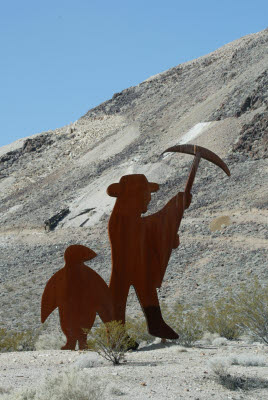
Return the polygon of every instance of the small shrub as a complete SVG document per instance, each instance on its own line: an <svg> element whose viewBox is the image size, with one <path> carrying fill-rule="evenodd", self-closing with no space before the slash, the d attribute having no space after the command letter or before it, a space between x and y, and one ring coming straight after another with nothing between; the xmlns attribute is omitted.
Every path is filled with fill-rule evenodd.
<svg viewBox="0 0 268 400"><path fill-rule="evenodd" d="M0 330L0 352L21 351L31 351L35 349L35 343L37 339L40 334L40 330L34 330L20 331L22 332L17 331L13 331L2 327Z"/></svg>
<svg viewBox="0 0 268 400"><path fill-rule="evenodd" d="M133 338L137 343L145 342L150 343L154 341L155 337L149 334L148 331L147 324L145 318L141 316L139 316L135 318L128 318L127 321L127 328L129 336Z"/></svg>
<svg viewBox="0 0 268 400"><path fill-rule="evenodd" d="M210 368L215 375L227 375L228 373L228 368L230 364L228 360L229 359L224 358L216 357L211 360L210 360L209 364Z"/></svg>
<svg viewBox="0 0 268 400"><path fill-rule="evenodd" d="M210 367L215 376L217 382L219 383L226 388L230 390L235 390L244 388L245 384L245 379L241 377L231 375L228 371L229 364L227 360L219 358L215 358L210 361Z"/></svg>
<svg viewBox="0 0 268 400"><path fill-rule="evenodd" d="M203 335L203 329L200 317L199 310L195 311L188 308L178 303L174 306L172 310L164 309L165 319L174 329L179 335L179 339L177 339L177 343L184 346L189 347L193 345L196 341L201 339Z"/></svg>
<svg viewBox="0 0 268 400"><path fill-rule="evenodd" d="M247 335L254 340L268 344L268 285L262 285L256 278L253 282L242 286L236 294L229 290L224 297L216 301L212 304L208 304L204 307L203 316L203 322L204 330L207 330L212 333L217 333L221 336L229 340L238 339L242 334Z"/></svg>
<svg viewBox="0 0 268 400"><path fill-rule="evenodd" d="M70 370L70 371L47 377L44 383L37 388L25 389L12 393L4 397L3 400L94 400L101 399L104 391L99 382L96 383L96 378L94 378L94 383L90 381L87 375L80 371Z"/></svg>
<svg viewBox="0 0 268 400"><path fill-rule="evenodd" d="M265 357L256 355L244 354L239 354L241 355L236 355L229 357L229 361L231 365L251 366L265 366L266 364L266 362Z"/></svg>
<svg viewBox="0 0 268 400"><path fill-rule="evenodd" d="M200 340L203 334L202 326L201 326L195 313L193 312L187 312L179 318L177 320L177 325L175 329L179 336L179 338L177 342L182 345L188 347L192 346L196 341Z"/></svg>
<svg viewBox="0 0 268 400"><path fill-rule="evenodd" d="M89 350L97 352L100 356L111 362L115 365L118 365L125 358L125 354L129 349L135 345L135 340L128 335L127 329L127 325L122 324L122 322L118 321L113 321L105 324L102 324L93 331L89 331L89 339L88 344Z"/></svg>
<svg viewBox="0 0 268 400"><path fill-rule="evenodd" d="M178 333L179 337L177 341L178 344L189 347L195 342L201 338L203 334L203 330L201 320L199 316L199 312L187 308L187 306L182 306L181 304L177 304L171 309L163 302L161 305L161 309L164 320ZM144 318L140 317L140 318L127 319L127 327L129 335L137 342L140 343L144 341L150 343L154 341L156 338L148 333L147 326L146 322Z"/></svg>
<svg viewBox="0 0 268 400"><path fill-rule="evenodd" d="M243 357L237 356L226 358L218 358L216 357L211 360L209 364L211 369L214 374L216 381L226 388L230 390L236 390L240 389L247 390L253 389L268 388L268 380L256 377L247 377L232 375L229 373L228 369L231 364L236 365L248 365L248 356L246 363L242 364L243 360Z"/></svg>
<svg viewBox="0 0 268 400"><path fill-rule="evenodd" d="M218 333L222 337L231 340L237 339L241 335L241 330L238 325L237 313L235 311L234 305L229 295L227 293L226 297L220 299L216 301L212 304L206 304L203 311L203 323L204 329L212 333Z"/></svg>
<svg viewBox="0 0 268 400"><path fill-rule="evenodd" d="M263 286L256 278L252 284L242 286L240 292L233 296L233 301L235 305L236 318L238 321L238 326L245 331L244 332L250 336L255 340L261 340L263 343L268 344L268 285Z"/></svg>
<svg viewBox="0 0 268 400"><path fill-rule="evenodd" d="M232 375L231 374L223 375L221 375L221 374L217 376L218 380L219 383L226 388L230 390L233 390L244 389L246 385L246 379L240 376Z"/></svg>

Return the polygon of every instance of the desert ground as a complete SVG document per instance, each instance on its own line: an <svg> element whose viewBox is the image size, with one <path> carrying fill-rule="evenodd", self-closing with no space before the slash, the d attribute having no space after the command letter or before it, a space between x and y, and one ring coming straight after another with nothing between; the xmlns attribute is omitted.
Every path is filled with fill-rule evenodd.
<svg viewBox="0 0 268 400"><path fill-rule="evenodd" d="M139 350L127 353L125 361L118 366L114 366L93 352L49 350L40 351L4 353L0 354L0 366L1 370L0 387L3 399L30 399L30 397L16 397L16 393L26 388L31 389L38 387L41 392L45 391L45 377L55 377L59 374L74 374L76 382L81 378L90 387L96 384L100 386L101 390L94 398L104 398L115 399L119 397L127 399L165 399L221 400L232 399L265 400L268 395L268 347L258 343L250 344L241 341L237 342L225 341L218 338L218 345L208 344L200 342L194 347L186 348L170 342L165 344L161 343L158 339L152 344L143 345ZM213 364L227 364L228 374L244 387L233 390L219 383ZM232 365L235 361L240 365Z"/></svg>

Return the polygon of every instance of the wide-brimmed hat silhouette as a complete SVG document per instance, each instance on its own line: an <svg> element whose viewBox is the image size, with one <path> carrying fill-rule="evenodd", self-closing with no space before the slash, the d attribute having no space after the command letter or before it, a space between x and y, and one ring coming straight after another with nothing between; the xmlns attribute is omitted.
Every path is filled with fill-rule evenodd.
<svg viewBox="0 0 268 400"><path fill-rule="evenodd" d="M157 183L149 182L145 176L146 175L140 174L136 174L134 175L126 175L121 178L119 182L120 183L114 183L110 185L107 189L107 194L112 197L117 197L121 194L125 194L128 192L136 191L139 190L144 191L155 192L159 190L159 186Z"/></svg>

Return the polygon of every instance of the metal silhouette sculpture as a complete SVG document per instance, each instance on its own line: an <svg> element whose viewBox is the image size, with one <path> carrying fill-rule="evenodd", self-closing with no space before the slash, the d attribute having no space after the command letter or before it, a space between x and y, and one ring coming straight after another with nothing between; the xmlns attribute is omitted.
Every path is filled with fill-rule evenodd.
<svg viewBox="0 0 268 400"><path fill-rule="evenodd" d="M157 290L161 285L172 250L179 246L179 237L177 233L183 216L184 210L188 208L191 202L191 190L199 163L200 159L204 158L220 167L230 176L230 171L226 165L217 155L202 147L191 145L182 145L169 148L164 152L180 152L195 155L195 157L184 192L178 192L159 212L142 218L142 214L147 212L147 208L151 199L151 194L159 189L159 185L148 181L146 177L140 174L123 176L118 183L111 184L107 190L108 195L117 198L108 225L108 229L112 253L112 272L109 286L113 301L115 319L125 322L126 303L130 286L134 287L146 319L149 333L160 338L173 339L179 338L177 333L163 321L157 293Z"/></svg>
<svg viewBox="0 0 268 400"><path fill-rule="evenodd" d="M97 312L104 323L109 322L113 319L113 308L109 288L103 279L94 271L83 263L92 259L98 255L93 250L81 245L71 245L66 250L64 254L65 266L51 277L47 283L42 296L41 307L41 322L43 323L52 312L58 307L61 327L67 339L66 345L61 348L64 350L75 350L76 343L78 340L79 349L85 349L87 346L87 335L83 329L90 330L94 322Z"/></svg>
<svg viewBox="0 0 268 400"><path fill-rule="evenodd" d="M195 155L191 170L184 191L178 193L157 213L144 217L151 199L151 193L158 191L160 185L148 181L145 175L140 174L123 176L118 183L111 184L107 190L108 195L117 198L109 222L108 229L112 253L112 271L109 287L97 273L83 263L96 257L96 253L87 247L80 245L72 245L67 248L64 255L65 266L49 279L43 293L41 305L41 318L42 324L52 312L58 307L59 311L61 327L67 339L64 349L74 350L78 340L79 349L85 349L87 345L87 335L84 330L91 330L97 312L104 323L114 320L125 322L126 303L130 286L134 287L146 319L149 333L164 339L178 339L177 333L165 323L162 316L157 293L157 289L161 286L172 250L179 246L178 230L185 210L191 205L191 190L201 157L219 166L229 176L230 172L227 166L217 155L205 148L193 145L179 145L166 149L165 152L180 152Z"/></svg>

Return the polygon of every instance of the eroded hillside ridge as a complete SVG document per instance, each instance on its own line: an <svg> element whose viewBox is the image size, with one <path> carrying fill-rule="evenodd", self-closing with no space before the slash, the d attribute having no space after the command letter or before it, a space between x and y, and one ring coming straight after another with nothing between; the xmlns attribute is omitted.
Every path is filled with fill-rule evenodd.
<svg viewBox="0 0 268 400"><path fill-rule="evenodd" d="M205 161L201 161L194 187L192 204L185 214L180 231L181 246L173 253L159 296L169 302L182 301L200 304L206 300L216 298L228 286L237 286L255 274L263 280L267 279L268 218L267 151L267 123L268 29L259 33L252 34L232 42L210 54L178 66L148 79L140 84L117 93L109 100L91 110L76 122L62 128L35 135L0 149L0 271L1 321L7 325L39 325L40 298L44 285L53 272L62 267L64 249L71 244L81 243L93 249L98 255L91 266L108 282L111 266L107 224L114 202L106 193L106 188L125 174L144 173L150 180L160 183L160 191L152 196L149 213L158 210L179 190L183 190L192 160L191 156L162 154L166 148L179 143L193 143L206 147L215 152L226 161L231 171L231 178L225 177L219 169ZM221 226L213 233L210 228L211 222L224 215L231 224ZM131 291L128 307L133 314L138 308L135 296Z"/></svg>

